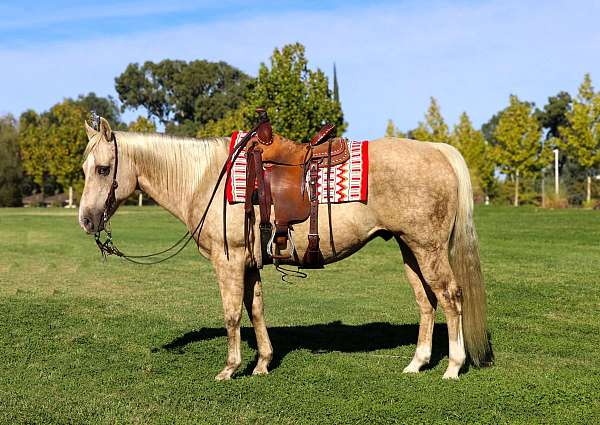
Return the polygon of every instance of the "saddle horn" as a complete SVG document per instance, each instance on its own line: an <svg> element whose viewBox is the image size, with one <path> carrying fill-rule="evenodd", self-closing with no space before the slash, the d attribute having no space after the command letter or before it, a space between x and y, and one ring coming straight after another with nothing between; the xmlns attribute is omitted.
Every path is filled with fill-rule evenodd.
<svg viewBox="0 0 600 425"><path fill-rule="evenodd" d="M265 108L257 108L256 111L260 117L258 119L259 123L257 131L257 137L259 142L265 145L269 145L273 143L273 134L271 125Z"/></svg>

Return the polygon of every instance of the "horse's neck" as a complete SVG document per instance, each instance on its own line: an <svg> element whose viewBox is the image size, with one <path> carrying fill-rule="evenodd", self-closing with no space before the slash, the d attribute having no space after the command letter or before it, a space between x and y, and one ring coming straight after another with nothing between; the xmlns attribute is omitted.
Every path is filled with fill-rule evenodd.
<svg viewBox="0 0 600 425"><path fill-rule="evenodd" d="M191 141L183 139L169 138L160 139L155 136L148 136L148 145L152 144L155 149L150 148L139 141L135 144L138 150L131 155L133 166L136 171L140 188L161 206L169 211L184 223L189 225L190 213L193 204L198 203L204 204L203 198L207 198L212 190L227 154L225 139ZM170 146L160 147L161 142Z"/></svg>

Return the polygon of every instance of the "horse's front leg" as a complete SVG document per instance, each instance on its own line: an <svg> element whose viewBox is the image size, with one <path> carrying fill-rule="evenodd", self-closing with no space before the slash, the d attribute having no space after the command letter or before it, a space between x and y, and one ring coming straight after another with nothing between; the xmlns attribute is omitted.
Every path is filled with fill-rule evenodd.
<svg viewBox="0 0 600 425"><path fill-rule="evenodd" d="M230 252L230 256L229 261L222 253L217 258L213 258L213 263L219 284L224 312L224 322L227 333L228 347L228 352L225 368L214 378L217 380L225 380L230 379L233 374L241 364L241 342L240 327L241 315L244 292L244 281L245 263L243 253Z"/></svg>
<svg viewBox="0 0 600 425"><path fill-rule="evenodd" d="M255 331L258 351L258 360L255 368L253 372L254 375L264 374L268 374L268 367L273 355L273 349L269 337L264 317L263 308L263 301L262 286L259 269L254 268L249 268L246 273L244 302Z"/></svg>

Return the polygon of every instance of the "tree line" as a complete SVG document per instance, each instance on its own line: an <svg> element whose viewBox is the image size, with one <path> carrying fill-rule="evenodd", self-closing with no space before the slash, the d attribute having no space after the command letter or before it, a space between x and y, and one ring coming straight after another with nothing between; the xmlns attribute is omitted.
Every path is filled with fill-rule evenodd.
<svg viewBox="0 0 600 425"><path fill-rule="evenodd" d="M406 137L418 140L449 143L460 151L468 164L476 198L495 198L499 200L509 200L516 206L523 202L539 204L545 202L551 206L567 203L592 206L593 185L592 177L598 174L600 163L600 92L595 92L590 74L586 73L575 97L564 91L548 98L548 102L540 109L532 102L520 100L516 95L511 95L507 106L495 114L478 130L474 128L466 112L462 113L457 124L450 130L443 117L437 100L432 97L423 121L414 129L404 132L398 129L392 120L387 121L386 136ZM544 176L554 176L552 161L555 148L560 152L559 172L564 189L557 197L550 193L544 196Z"/></svg>
<svg viewBox="0 0 600 425"><path fill-rule="evenodd" d="M340 136L346 127L340 103L336 77L332 89L323 70L309 68L303 45L296 43L275 49L268 65L262 62L255 79L225 62L164 60L157 63L148 61L143 64L132 63L114 80L118 101L111 97L101 97L93 93L61 101L42 113L31 110L23 112L17 121L12 115L0 118L0 206L16 206L21 204L22 197L34 193L52 195L72 187L79 191L84 183L81 167L82 156L88 141L83 124L92 111L106 118L114 129L153 133L160 124L166 133L179 136L208 137L230 135L234 130L254 127L256 117L255 108L266 105L274 130L294 140L307 140L326 122L335 123ZM147 115L127 124L122 121L122 112L143 108Z"/></svg>
<svg viewBox="0 0 600 425"><path fill-rule="evenodd" d="M22 197L33 193L54 194L72 186L79 190L84 182L80 163L88 139L82 124L92 110L106 118L114 129L153 133L159 125L167 133L180 136L207 137L227 135L237 129L251 128L256 120L255 107L266 106L276 131L294 140L309 140L325 121L335 123L340 136L347 127L340 102L335 66L332 88L323 70L309 68L303 45L296 43L275 49L268 63L261 63L255 78L224 62L165 60L159 62L131 63L115 80L116 99L90 93L74 99L65 99L43 112L25 111L18 120L11 116L0 117L0 206L20 205ZM571 203L591 203L593 192L592 179L600 164L600 96L594 89L587 73L575 97L564 91L550 97L542 109L511 94L507 106L495 114L479 129L475 128L465 111L451 130L443 118L439 104L433 97L423 120L412 130L402 132L389 120L385 135L448 143L459 149L469 166L476 199L490 198L499 202L510 201L514 204L540 202L540 180L550 172L552 149L561 150L561 175ZM129 123L123 121L122 112L139 109L146 110L146 116Z"/></svg>

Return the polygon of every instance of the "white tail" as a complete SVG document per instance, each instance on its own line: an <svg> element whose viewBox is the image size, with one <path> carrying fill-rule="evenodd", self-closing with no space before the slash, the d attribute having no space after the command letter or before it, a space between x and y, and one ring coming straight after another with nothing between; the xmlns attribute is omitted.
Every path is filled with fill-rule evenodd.
<svg viewBox="0 0 600 425"><path fill-rule="evenodd" d="M462 308L462 319L465 347L466 352L475 366L483 366L489 364L493 361L493 354L487 331L486 318L486 302L485 287L481 270L478 240L473 220L473 197L469 170L463 157L454 147L441 143L432 144L445 155L455 172L458 180L458 204L455 222L450 241L450 263L456 280L463 293Z"/></svg>

